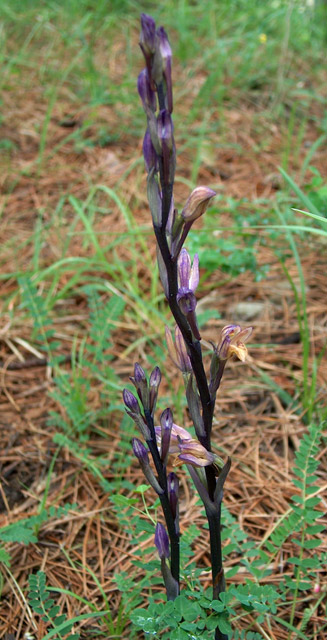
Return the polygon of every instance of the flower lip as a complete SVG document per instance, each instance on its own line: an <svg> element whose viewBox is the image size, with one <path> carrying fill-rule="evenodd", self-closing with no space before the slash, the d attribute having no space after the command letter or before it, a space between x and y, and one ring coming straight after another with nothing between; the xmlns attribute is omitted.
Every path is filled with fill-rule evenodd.
<svg viewBox="0 0 327 640"><path fill-rule="evenodd" d="M219 342L215 350L221 361L222 360L228 360L233 354L244 363L247 355L247 349L244 343L248 340L252 333L253 329L252 327L247 327L243 329L238 325L234 325L227 325L222 329Z"/></svg>

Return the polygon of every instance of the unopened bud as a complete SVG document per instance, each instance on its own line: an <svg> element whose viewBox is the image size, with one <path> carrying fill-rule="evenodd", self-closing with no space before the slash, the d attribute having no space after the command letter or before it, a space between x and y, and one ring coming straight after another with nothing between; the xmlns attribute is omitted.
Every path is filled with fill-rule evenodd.
<svg viewBox="0 0 327 640"><path fill-rule="evenodd" d="M135 386L139 397L145 410L149 410L149 392L147 380L145 373L142 367L137 363L134 366L134 377L129 378Z"/></svg>
<svg viewBox="0 0 327 640"><path fill-rule="evenodd" d="M156 366L153 370L150 376L149 383L150 406L150 410L152 415L153 416L155 409L158 393L159 386L161 381L161 373L159 367Z"/></svg>
<svg viewBox="0 0 327 640"><path fill-rule="evenodd" d="M155 533L155 545L157 549L160 559L164 558L168 559L170 554L169 549L169 540L168 535L165 528L161 523L157 523Z"/></svg>
<svg viewBox="0 0 327 640"><path fill-rule="evenodd" d="M149 463L148 452L146 448L141 441L137 438L133 438L132 441L132 446L134 454L142 465L148 465Z"/></svg>
<svg viewBox="0 0 327 640"><path fill-rule="evenodd" d="M156 93L152 90L148 73L148 69L143 69L138 76L137 85L138 92L142 102L145 113L149 114L156 111Z"/></svg>
<svg viewBox="0 0 327 640"><path fill-rule="evenodd" d="M136 397L135 398L134 394L127 389L123 389L123 397L124 403L126 407L130 412L139 414L140 412L139 404Z"/></svg>
<svg viewBox="0 0 327 640"><path fill-rule="evenodd" d="M155 22L153 18L149 14L141 13L141 26L140 43L142 47L142 50L145 49L147 53L153 53L155 46Z"/></svg>
<svg viewBox="0 0 327 640"><path fill-rule="evenodd" d="M206 210L211 200L216 194L216 192L209 188L204 186L199 186L193 190L186 203L181 213L182 217L184 218L185 222L192 222L199 218Z"/></svg>
<svg viewBox="0 0 327 640"><path fill-rule="evenodd" d="M175 147L173 133L173 125L171 115L167 109L163 109L159 114L157 120L157 133L159 141L161 144L163 164L163 179L165 184L172 183L175 169Z"/></svg>
<svg viewBox="0 0 327 640"><path fill-rule="evenodd" d="M173 423L173 416L170 408L166 408L162 414L160 419L161 429L161 459L165 465L168 456L171 434Z"/></svg>
<svg viewBox="0 0 327 640"><path fill-rule="evenodd" d="M146 170L148 174L152 169L157 170L158 161L158 157L154 148L149 130L147 129L144 137L143 144L143 154Z"/></svg>
<svg viewBox="0 0 327 640"><path fill-rule="evenodd" d="M171 65L172 53L168 38L164 28L160 26L157 31L158 38L159 42L159 50L161 58L162 64L162 71L166 84L166 99L168 111L172 114L173 108L172 88L171 69Z"/></svg>

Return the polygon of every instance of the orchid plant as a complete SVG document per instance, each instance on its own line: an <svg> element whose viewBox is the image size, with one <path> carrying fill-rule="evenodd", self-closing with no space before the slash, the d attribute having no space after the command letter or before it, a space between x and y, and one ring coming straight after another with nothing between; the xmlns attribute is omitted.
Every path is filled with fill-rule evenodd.
<svg viewBox="0 0 327 640"><path fill-rule="evenodd" d="M212 344L211 366L208 379L204 367L200 334L196 314L196 290L199 283L199 260L197 255L192 259L183 245L194 222L204 214L215 193L210 187L198 186L193 190L180 214L175 208L173 192L176 160L172 115L173 99L171 70L172 64L172 53L164 27L157 28L151 16L142 14L140 44L145 60L145 67L138 77L138 90L147 119L147 126L143 143L143 151L147 177L147 191L156 241L159 272L165 295L176 324L173 338L171 331L166 327L166 340L169 354L174 364L183 373L187 403L196 434L195 438L183 427L175 424L171 407L164 410L157 426L155 411L161 376L159 368L155 367L148 379L142 367L137 363L131 380L136 388L137 396L125 388L123 397L127 413L134 421L143 439L134 438L132 443L133 451L140 464L146 479L159 496L165 522L156 524L155 543L161 562L161 568L168 600L174 600L180 592L180 570L179 487L177 468L185 463L203 504L209 526L213 595L217 600L225 588L221 543L221 508L224 484L230 469L231 459L224 461L212 451L211 440L215 401L227 360L234 356L244 361L247 351L245 344L252 331L252 327L242 328L237 325L228 325L223 328L217 344ZM226 640L227 636L217 628L215 632L215 640ZM173 470L168 472L171 459Z"/></svg>

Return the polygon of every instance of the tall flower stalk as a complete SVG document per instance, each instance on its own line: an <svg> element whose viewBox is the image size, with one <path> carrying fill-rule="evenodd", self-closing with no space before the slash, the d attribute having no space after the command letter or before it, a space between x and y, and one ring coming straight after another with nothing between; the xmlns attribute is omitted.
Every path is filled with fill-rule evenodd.
<svg viewBox="0 0 327 640"><path fill-rule="evenodd" d="M204 214L215 192L207 186L198 186L193 190L180 213L175 209L173 192L176 161L176 155L172 115L173 101L171 70L172 66L172 53L164 27L157 28L152 17L142 13L140 44L145 60L145 67L139 75L137 86L147 120L147 126L143 143L143 151L147 177L147 191L157 248L157 255L160 277L167 301L176 324L174 340L170 330L166 329L167 348L173 361L183 374L189 411L195 428L196 438L192 437L187 430L174 423L172 410L168 408L161 414L160 425L155 425L154 415L161 375L157 366L148 379L140 365L136 363L132 380L138 397L124 389L124 400L127 412L132 417L144 440L133 439L133 450L147 479L159 496L166 525L158 523L155 534L155 542L161 562L162 573L168 599L173 599L180 593L180 577L178 493L178 478L175 472L167 473L168 455L175 456L174 465L186 464L204 506L209 526L213 595L216 600L225 589L221 542L221 508L224 484L230 469L231 460L224 461L212 452L211 439L215 401L227 360L234 355L244 361L246 353L245 341L251 333L251 328L242 329L237 325L227 325L222 331L217 345L213 345L209 378L206 374L202 357L201 338L196 315L196 291L199 281L199 260L197 255L192 259L183 245L194 222ZM216 640L227 640L227 636L217 628L215 634ZM149 452L154 466L150 465Z"/></svg>

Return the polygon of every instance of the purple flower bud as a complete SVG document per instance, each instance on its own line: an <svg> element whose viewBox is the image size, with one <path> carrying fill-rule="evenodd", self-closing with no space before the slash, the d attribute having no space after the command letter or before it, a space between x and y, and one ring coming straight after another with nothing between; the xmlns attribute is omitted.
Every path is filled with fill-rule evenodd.
<svg viewBox="0 0 327 640"><path fill-rule="evenodd" d="M145 410L149 410L149 390L147 381L145 373L142 367L137 363L134 366L134 377L129 378L135 386L139 397Z"/></svg>
<svg viewBox="0 0 327 640"><path fill-rule="evenodd" d="M159 386L161 381L161 373L159 367L155 367L152 372L150 376L149 383L149 396L150 410L153 417L155 409L158 393Z"/></svg>
<svg viewBox="0 0 327 640"><path fill-rule="evenodd" d="M141 441L137 438L133 438L132 441L132 446L134 454L142 465L149 465L149 461L148 454L147 450Z"/></svg>
<svg viewBox="0 0 327 640"><path fill-rule="evenodd" d="M170 330L166 325L165 330L166 341L169 355L172 360L177 367L181 370L183 374L190 373L192 370L191 361L190 361L182 334L178 326L176 324L175 331L175 345Z"/></svg>
<svg viewBox="0 0 327 640"><path fill-rule="evenodd" d="M141 441L137 438L133 438L132 443L133 451L139 462L143 472L146 479L149 483L154 489L158 495L163 495L164 491L161 487L150 466L148 452L146 448Z"/></svg>
<svg viewBox="0 0 327 640"><path fill-rule="evenodd" d="M172 513L174 521L178 515L178 501L179 487L179 483L177 475L173 472L170 472L167 479L168 492L169 500Z"/></svg>
<svg viewBox="0 0 327 640"><path fill-rule="evenodd" d="M160 559L164 558L168 559L170 554L169 549L169 540L168 535L165 528L161 523L157 523L155 533L155 545L157 549Z"/></svg>
<svg viewBox="0 0 327 640"><path fill-rule="evenodd" d="M162 414L160 419L161 429L161 459L165 465L168 455L172 428L173 426L173 416L170 408L166 408Z"/></svg>
<svg viewBox="0 0 327 640"><path fill-rule="evenodd" d="M157 170L158 166L158 158L152 142L150 133L147 128L144 138L143 143L143 153L146 170L149 173L153 169Z"/></svg>
<svg viewBox="0 0 327 640"><path fill-rule="evenodd" d="M124 403L127 409L133 413L139 414L140 410L139 405L137 399L132 392L131 393L128 389L124 389L123 392L123 397Z"/></svg>
<svg viewBox="0 0 327 640"><path fill-rule="evenodd" d="M158 389L161 382L161 372L159 367L157 366L156 366L151 373L149 381L150 387L154 387L154 388Z"/></svg>
<svg viewBox="0 0 327 640"><path fill-rule="evenodd" d="M171 70L171 65L172 53L170 45L168 39L167 35L163 27L159 27L157 31L158 38L159 42L159 51L161 56L162 62L163 75L165 79L166 83L167 99L167 107L169 112L172 113L173 109L172 87Z"/></svg>
<svg viewBox="0 0 327 640"><path fill-rule="evenodd" d="M193 265L191 268L191 259L186 249L182 249L178 261L178 269L179 287L177 295L177 301L183 314L186 315L191 314L195 311L196 305L196 299L194 294L199 282L199 261L197 253L194 257Z"/></svg>
<svg viewBox="0 0 327 640"><path fill-rule="evenodd" d="M135 384L138 385L142 385L142 386L147 384L146 376L144 371L142 367L137 363L135 363L134 368L134 374Z"/></svg>
<svg viewBox="0 0 327 640"><path fill-rule="evenodd" d="M164 109L159 113L157 120L157 130L158 138L161 144L163 163L163 179L166 185L172 182L175 169L175 147L173 133L173 126L172 119L168 110Z"/></svg>
<svg viewBox="0 0 327 640"><path fill-rule="evenodd" d="M141 25L140 44L142 51L148 54L154 53L155 47L155 39L156 33L155 22L153 18L149 15L142 13L141 16Z"/></svg>
<svg viewBox="0 0 327 640"><path fill-rule="evenodd" d="M188 373L192 371L192 367L191 363L186 347L184 339L180 330L176 324L175 331L175 342L176 352L180 367L183 373Z"/></svg>
<svg viewBox="0 0 327 640"><path fill-rule="evenodd" d="M191 260L187 251L184 247L181 251L178 261L178 270L179 284L181 288L189 289L194 292L199 284L199 259L198 254L195 254L193 262L193 266L191 268Z"/></svg>
<svg viewBox="0 0 327 640"><path fill-rule="evenodd" d="M152 90L149 78L147 69L143 69L140 73L138 77L137 84L138 92L140 96L143 106L145 113L154 112L156 111L156 93Z"/></svg>

